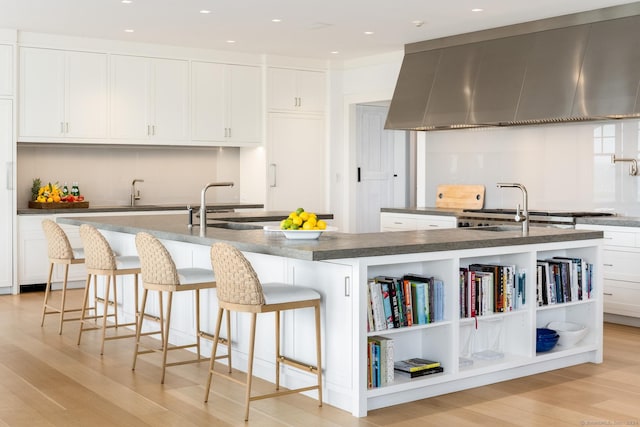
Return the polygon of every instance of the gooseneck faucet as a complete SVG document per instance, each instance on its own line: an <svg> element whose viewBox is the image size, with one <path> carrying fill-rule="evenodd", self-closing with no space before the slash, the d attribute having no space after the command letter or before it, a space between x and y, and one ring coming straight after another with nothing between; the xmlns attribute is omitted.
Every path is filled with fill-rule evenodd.
<svg viewBox="0 0 640 427"><path fill-rule="evenodd" d="M517 183L497 183L497 188L518 188L522 191L523 197L523 211L521 215L520 210L520 204L517 205L516 214L514 218L516 222L522 222L522 232L524 236L528 235L529 229L529 222L528 215L529 217L528 206L528 196L527 191L524 185Z"/></svg>
<svg viewBox="0 0 640 427"><path fill-rule="evenodd" d="M206 229L207 224L206 215L206 193L209 188L214 187L233 187L235 183L231 182L220 182L218 183L210 183L206 184L201 191L200 209L199 214L200 212L200 230L201 234L204 234Z"/></svg>
<svg viewBox="0 0 640 427"><path fill-rule="evenodd" d="M135 204L135 200L136 201L141 199L140 192L139 190L136 190L136 183L140 182L144 182L144 180L142 179L133 179L133 180L131 184L130 199L130 205L132 208Z"/></svg>

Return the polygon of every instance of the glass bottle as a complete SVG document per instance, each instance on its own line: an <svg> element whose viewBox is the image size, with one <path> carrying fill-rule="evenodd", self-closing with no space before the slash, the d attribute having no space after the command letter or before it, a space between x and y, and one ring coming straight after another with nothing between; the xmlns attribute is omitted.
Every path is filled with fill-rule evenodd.
<svg viewBox="0 0 640 427"><path fill-rule="evenodd" d="M77 182L73 182L71 191L71 195L75 197L79 196L80 194L79 188Z"/></svg>
<svg viewBox="0 0 640 427"><path fill-rule="evenodd" d="M62 190L62 194L65 196L69 195L69 191L67 183L65 182Z"/></svg>

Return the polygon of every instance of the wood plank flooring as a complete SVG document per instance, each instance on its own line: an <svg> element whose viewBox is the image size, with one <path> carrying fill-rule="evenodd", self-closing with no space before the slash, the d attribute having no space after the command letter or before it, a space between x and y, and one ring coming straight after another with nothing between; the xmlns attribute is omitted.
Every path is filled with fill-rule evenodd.
<svg viewBox="0 0 640 427"><path fill-rule="evenodd" d="M168 368L165 385L160 384L159 360L149 356L139 359L136 371L131 371L133 341L129 339L106 342L104 357L99 355L98 332L84 333L81 347L76 345L78 322L66 322L62 336L58 335L55 316L49 316L44 327L40 327L42 292L0 297L0 426L243 426L243 387L217 377L208 404L203 402L207 363ZM605 324L604 364L586 364L374 411L362 419L328 405L318 409L316 400L298 395L252 402L249 424L257 426L396 426L543 426L640 425L640 329L627 326ZM270 390L270 384L256 379L256 391ZM73 301L80 302L80 291L70 291Z"/></svg>

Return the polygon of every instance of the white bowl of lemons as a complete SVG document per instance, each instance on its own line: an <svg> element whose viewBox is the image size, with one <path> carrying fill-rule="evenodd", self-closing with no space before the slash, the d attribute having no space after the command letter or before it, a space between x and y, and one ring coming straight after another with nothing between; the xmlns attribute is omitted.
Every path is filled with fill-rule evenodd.
<svg viewBox="0 0 640 427"><path fill-rule="evenodd" d="M297 210L290 213L288 217L284 219L280 222L279 229L285 236L288 239L318 239L323 232L328 231L335 231L335 227L329 227L324 220L318 219L315 213L305 211L303 208L298 208Z"/></svg>

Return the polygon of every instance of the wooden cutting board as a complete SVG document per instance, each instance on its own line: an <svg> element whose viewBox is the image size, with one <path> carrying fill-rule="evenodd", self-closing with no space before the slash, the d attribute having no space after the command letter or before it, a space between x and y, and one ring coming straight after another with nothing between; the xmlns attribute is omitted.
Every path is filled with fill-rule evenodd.
<svg viewBox="0 0 640 427"><path fill-rule="evenodd" d="M436 207L439 208L462 209L482 209L484 204L485 189L485 185L438 185L436 196Z"/></svg>

